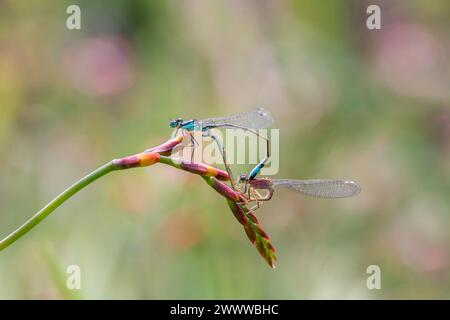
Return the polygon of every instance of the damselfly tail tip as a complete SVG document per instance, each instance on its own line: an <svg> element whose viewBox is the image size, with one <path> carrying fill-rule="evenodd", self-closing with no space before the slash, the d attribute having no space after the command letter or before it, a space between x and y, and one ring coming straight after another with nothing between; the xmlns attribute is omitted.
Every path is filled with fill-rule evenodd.
<svg viewBox="0 0 450 320"><path fill-rule="evenodd" d="M360 184L354 181L350 181L352 180L348 181L345 181L346 184L351 185L354 187L354 190L351 196L355 196L359 194L362 190Z"/></svg>
<svg viewBox="0 0 450 320"><path fill-rule="evenodd" d="M257 107L256 110L259 114L263 116L267 116L270 115L270 112L268 111L264 108L260 106L261 107Z"/></svg>
<svg viewBox="0 0 450 320"><path fill-rule="evenodd" d="M265 108L260 106L261 107L256 108L256 112L262 117L271 120L267 120L271 123L269 124L272 124L274 120L273 119L271 112L266 109Z"/></svg>

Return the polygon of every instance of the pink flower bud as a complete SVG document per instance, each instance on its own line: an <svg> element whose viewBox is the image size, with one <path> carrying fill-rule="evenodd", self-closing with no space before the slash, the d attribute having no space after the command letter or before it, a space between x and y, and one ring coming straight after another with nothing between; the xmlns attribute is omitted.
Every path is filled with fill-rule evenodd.
<svg viewBox="0 0 450 320"><path fill-rule="evenodd" d="M193 173L205 176L210 176L215 177L219 180L225 181L229 180L229 177L228 173L224 171L208 165L202 163L198 163L188 162L181 160L180 165L182 169Z"/></svg>
<svg viewBox="0 0 450 320"><path fill-rule="evenodd" d="M168 156L172 152L173 148L183 141L184 136L178 136L172 139L171 139L164 143L159 146L149 149L144 152L148 153L152 152L154 153L158 153L162 155Z"/></svg>
<svg viewBox="0 0 450 320"><path fill-rule="evenodd" d="M116 169L125 169L139 167L143 167L152 165L159 161L160 157L159 153L147 152L143 152L145 153L142 153L118 159L113 160L113 164Z"/></svg>

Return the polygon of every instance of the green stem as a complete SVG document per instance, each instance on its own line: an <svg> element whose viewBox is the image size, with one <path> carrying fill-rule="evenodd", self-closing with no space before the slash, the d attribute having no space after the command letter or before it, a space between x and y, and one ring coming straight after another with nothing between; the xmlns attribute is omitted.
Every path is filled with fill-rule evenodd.
<svg viewBox="0 0 450 320"><path fill-rule="evenodd" d="M55 198L20 227L0 241L0 251L1 251L9 246L19 239L48 216L52 212L75 194L96 180L102 177L108 173L115 170L112 162L109 162L79 180L64 191Z"/></svg>
<svg viewBox="0 0 450 320"><path fill-rule="evenodd" d="M165 156L161 155L160 154L159 162L164 164L169 165L176 168L181 169L181 165L177 162L175 161L170 157Z"/></svg>

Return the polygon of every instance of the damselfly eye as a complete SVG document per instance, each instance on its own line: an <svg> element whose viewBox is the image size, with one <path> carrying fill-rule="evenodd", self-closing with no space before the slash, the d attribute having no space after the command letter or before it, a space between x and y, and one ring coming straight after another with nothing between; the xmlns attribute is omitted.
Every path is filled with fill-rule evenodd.
<svg viewBox="0 0 450 320"><path fill-rule="evenodd" d="M171 120L169 123L170 127L173 128L177 128L182 121L182 119L178 118L179 119Z"/></svg>

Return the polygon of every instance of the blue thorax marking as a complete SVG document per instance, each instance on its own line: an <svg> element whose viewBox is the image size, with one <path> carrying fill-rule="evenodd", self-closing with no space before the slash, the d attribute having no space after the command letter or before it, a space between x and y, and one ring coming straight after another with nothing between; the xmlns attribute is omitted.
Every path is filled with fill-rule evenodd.
<svg viewBox="0 0 450 320"><path fill-rule="evenodd" d="M191 119L193 120L188 120L184 121L181 125L181 128L186 130L189 131L206 131L210 129L212 127L210 126L206 127L201 127L196 119Z"/></svg>
<svg viewBox="0 0 450 320"><path fill-rule="evenodd" d="M191 120L184 121L181 125L181 128L186 130L189 131L198 130L198 128L197 121L193 119Z"/></svg>

